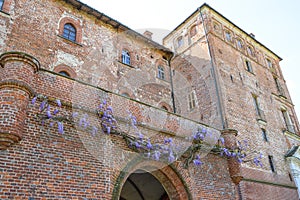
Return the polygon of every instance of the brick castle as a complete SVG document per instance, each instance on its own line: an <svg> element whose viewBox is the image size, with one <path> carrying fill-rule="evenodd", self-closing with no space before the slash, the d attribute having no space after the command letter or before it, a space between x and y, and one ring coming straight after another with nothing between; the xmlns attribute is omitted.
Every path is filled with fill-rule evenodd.
<svg viewBox="0 0 300 200"><path fill-rule="evenodd" d="M0 172L0 199L24 199L33 200L56 199L91 199L151 200L222 199L255 200L278 199L299 200L297 186L300 186L299 123L279 63L282 59L271 50L207 4L203 4L164 38L161 44L152 40L152 33L148 30L143 33L136 32L118 21L77 0L0 0ZM37 94L47 96L52 108L56 108L55 99L60 99L62 106L60 112L65 115L86 113L91 123L97 124L98 120L95 110L103 98L114 108L114 114L120 121L120 127L127 131L126 119L129 112L136 116L139 128L147 137L159 139L167 137L173 138L178 148L176 160L169 163L143 158L128 147L118 136L103 134L93 135L70 122L64 123L64 134L59 134L56 125L43 124L38 115L38 108L30 102ZM191 144L186 139L199 127L204 127L218 137L224 137L226 147L234 146L240 141L246 141L252 152L262 152L261 167L252 162L239 163L215 154L209 150L201 150L201 159L204 164L199 167L192 165L184 166L185 152ZM37 98L37 105L42 100Z"/></svg>

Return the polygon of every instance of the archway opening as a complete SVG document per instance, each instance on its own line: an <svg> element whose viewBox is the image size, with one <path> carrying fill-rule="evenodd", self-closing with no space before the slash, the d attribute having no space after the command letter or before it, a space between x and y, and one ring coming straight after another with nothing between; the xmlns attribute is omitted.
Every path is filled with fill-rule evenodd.
<svg viewBox="0 0 300 200"><path fill-rule="evenodd" d="M163 186L152 174L142 170L137 170L128 177L122 189L120 197L120 200L169 200L169 199L168 195Z"/></svg>

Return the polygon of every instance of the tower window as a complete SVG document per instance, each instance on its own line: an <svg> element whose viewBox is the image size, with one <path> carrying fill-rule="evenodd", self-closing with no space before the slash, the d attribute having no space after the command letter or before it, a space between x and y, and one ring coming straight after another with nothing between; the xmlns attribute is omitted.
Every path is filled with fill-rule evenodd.
<svg viewBox="0 0 300 200"><path fill-rule="evenodd" d="M128 51L126 50L122 50L122 63L129 65L131 64L130 59L130 55Z"/></svg>
<svg viewBox="0 0 300 200"><path fill-rule="evenodd" d="M188 96L189 109L191 110L195 108L196 104L195 92L193 90Z"/></svg>
<svg viewBox="0 0 300 200"><path fill-rule="evenodd" d="M266 58L267 65L269 68L273 68L273 64L272 64L271 60L267 59Z"/></svg>
<svg viewBox="0 0 300 200"><path fill-rule="evenodd" d="M183 38L181 35L177 40L177 46L178 48L182 46L183 44Z"/></svg>
<svg viewBox="0 0 300 200"><path fill-rule="evenodd" d="M250 61L247 60L245 61L246 65L247 71L253 73L253 69Z"/></svg>
<svg viewBox="0 0 300 200"><path fill-rule="evenodd" d="M268 142L267 134L265 129L260 129L262 130L262 134L264 141Z"/></svg>
<svg viewBox="0 0 300 200"><path fill-rule="evenodd" d="M282 112L282 114L285 124L287 132L288 131L292 133L295 133L295 128L287 111L285 110L280 111Z"/></svg>
<svg viewBox="0 0 300 200"><path fill-rule="evenodd" d="M64 25L63 33L63 37L74 42L76 41L76 29L72 24L68 23Z"/></svg>
<svg viewBox="0 0 300 200"><path fill-rule="evenodd" d="M165 75L164 68L162 66L158 66L158 76L157 74L158 78L159 78L163 80L165 79Z"/></svg>
<svg viewBox="0 0 300 200"><path fill-rule="evenodd" d="M250 56L254 56L254 53L252 47L248 46L247 47L247 51Z"/></svg>
<svg viewBox="0 0 300 200"><path fill-rule="evenodd" d="M268 157L271 171L274 172L275 172L274 161L273 160L273 156L269 155Z"/></svg>
<svg viewBox="0 0 300 200"><path fill-rule="evenodd" d="M243 49L243 43L241 39L237 39L237 45L239 49Z"/></svg>
<svg viewBox="0 0 300 200"><path fill-rule="evenodd" d="M231 42L232 42L232 36L230 32L228 31L226 31L225 34L226 41Z"/></svg>
<svg viewBox="0 0 300 200"><path fill-rule="evenodd" d="M197 33L196 25L195 25L191 27L190 32L190 37L192 37L196 35Z"/></svg>

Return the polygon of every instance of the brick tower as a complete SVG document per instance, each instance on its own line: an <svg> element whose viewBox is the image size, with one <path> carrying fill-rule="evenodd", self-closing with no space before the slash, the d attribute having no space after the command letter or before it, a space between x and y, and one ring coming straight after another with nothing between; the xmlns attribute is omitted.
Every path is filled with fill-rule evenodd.
<svg viewBox="0 0 300 200"><path fill-rule="evenodd" d="M0 0L0 193L0 199L106 199L121 200L158 199L162 200L211 199L294 199L298 199L297 187L300 183L299 124L279 65L280 57L243 30L206 4L200 7L165 37L162 45L154 42L150 31L140 34L114 19L77 0ZM236 148L240 142L253 152L246 158L250 161L241 163L231 157L225 157L213 147L220 146L224 149ZM118 124L108 122L103 126L103 116L110 119L111 115L98 111L108 104L107 110L113 111ZM206 134L200 146L196 142L194 132ZM263 153L259 161L252 156ZM45 109L43 102L47 105L47 114L43 113ZM155 151L153 146L150 142L157 143ZM189 147L200 147L196 150ZM35 105L31 100L35 97Z"/></svg>

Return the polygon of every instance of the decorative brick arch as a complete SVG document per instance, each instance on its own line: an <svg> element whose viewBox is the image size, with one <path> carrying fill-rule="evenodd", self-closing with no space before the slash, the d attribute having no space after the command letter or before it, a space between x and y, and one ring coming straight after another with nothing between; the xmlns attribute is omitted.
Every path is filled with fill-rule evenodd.
<svg viewBox="0 0 300 200"><path fill-rule="evenodd" d="M159 104L159 108L164 109L164 106L166 108L168 112L171 112L173 110L170 105L165 102L160 102Z"/></svg>
<svg viewBox="0 0 300 200"><path fill-rule="evenodd" d="M54 69L54 72L58 73L62 72L66 72L71 78L76 78L77 75L75 71L70 67L66 65L58 65L60 66L56 66Z"/></svg>
<svg viewBox="0 0 300 200"><path fill-rule="evenodd" d="M175 200L188 200L193 199L191 194L185 182L174 168L168 165L167 166L160 162L154 161L148 160L150 161L140 161L140 159L134 159L123 168L116 181L113 191L113 199L119 199L123 187L127 179L130 175L138 170L142 170L147 172L154 176L162 185L170 198L170 199Z"/></svg>
<svg viewBox="0 0 300 200"><path fill-rule="evenodd" d="M123 88L122 88L119 93L121 96L125 96L129 98L133 98L134 100L135 96L132 91L126 88L127 89Z"/></svg>
<svg viewBox="0 0 300 200"><path fill-rule="evenodd" d="M72 24L75 27L76 31L76 43L82 43L82 28L81 24L79 20L76 20L70 17L65 17L61 19L59 23L59 35L62 36L63 34L64 29L64 25L68 23Z"/></svg>

